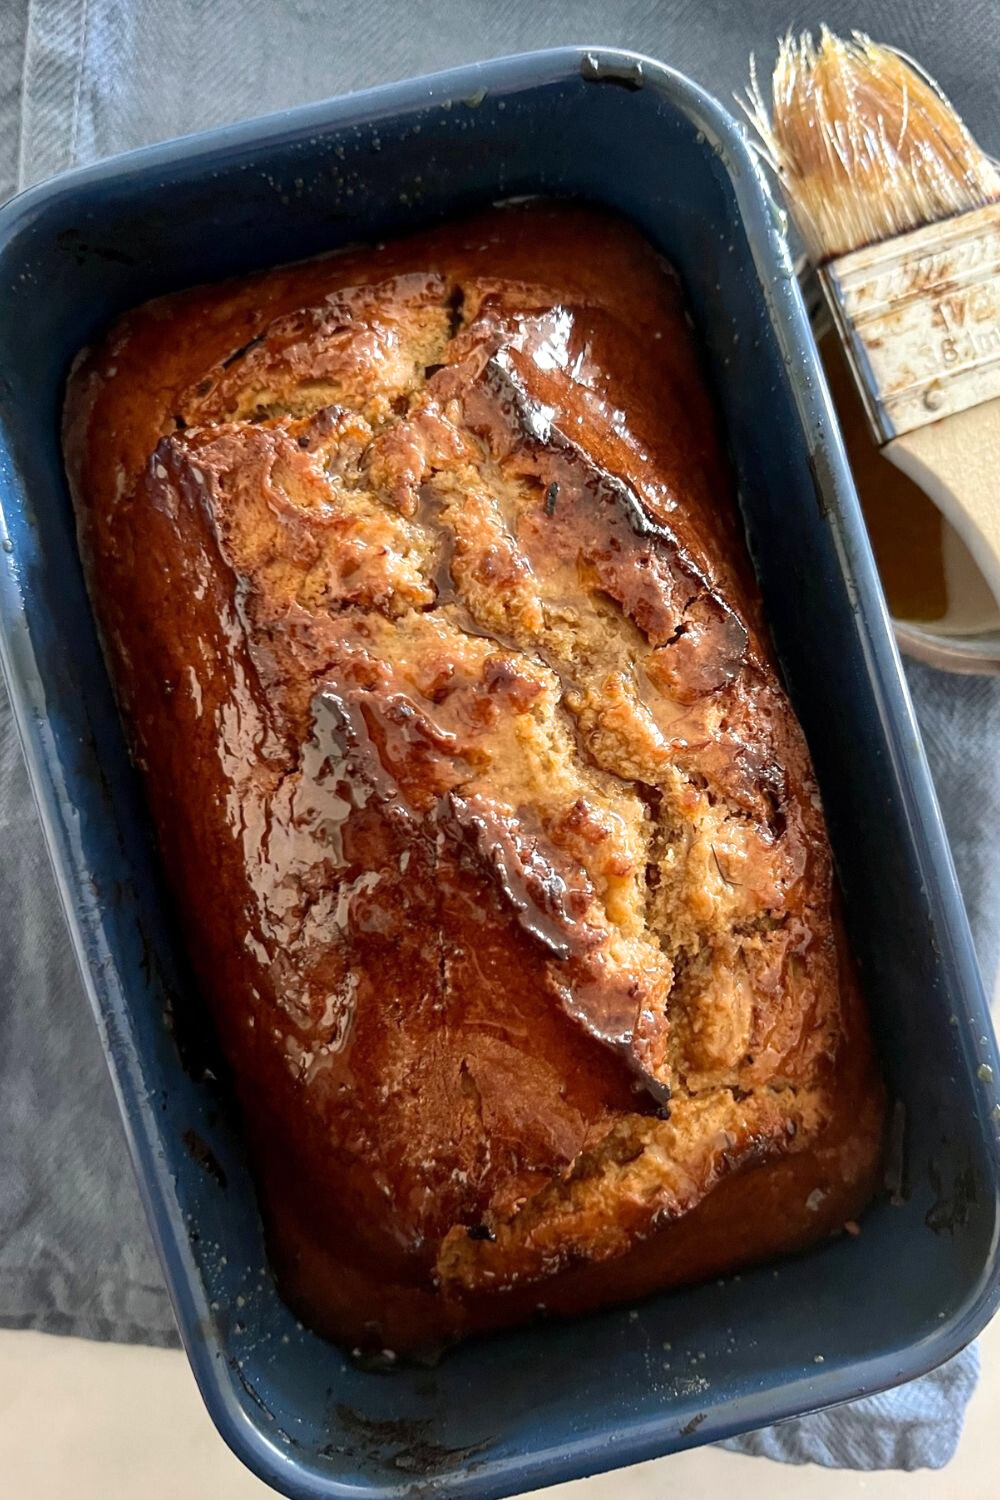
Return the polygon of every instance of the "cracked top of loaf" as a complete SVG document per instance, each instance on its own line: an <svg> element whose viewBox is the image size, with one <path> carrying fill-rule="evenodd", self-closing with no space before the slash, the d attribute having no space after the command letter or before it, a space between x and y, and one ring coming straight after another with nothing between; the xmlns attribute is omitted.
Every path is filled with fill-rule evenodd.
<svg viewBox="0 0 1000 1500"><path fill-rule="evenodd" d="M777 676L696 345L675 277L631 227L585 207L540 203L505 208L423 236L162 299L128 315L75 369L67 405L66 453L95 608L197 976L232 1066L255 1158L275 1262L291 1299L323 1330L361 1346L408 1348L524 1316L538 1305L572 1310L803 1242L853 1216L872 1187L881 1107L863 1015L836 915L830 853L806 745Z"/></svg>

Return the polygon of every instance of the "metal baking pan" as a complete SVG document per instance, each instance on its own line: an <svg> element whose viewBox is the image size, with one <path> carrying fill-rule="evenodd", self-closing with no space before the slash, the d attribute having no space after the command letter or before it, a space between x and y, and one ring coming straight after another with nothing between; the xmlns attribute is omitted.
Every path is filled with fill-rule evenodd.
<svg viewBox="0 0 1000 1500"><path fill-rule="evenodd" d="M0 214L0 599L4 665L63 901L120 1100L135 1165L185 1344L206 1403L223 1436L253 1470L289 1496L506 1495L676 1450L905 1381L944 1360L976 1335L998 1303L998 1061L958 889L857 504L776 210L741 131L712 98L661 64L618 52L559 49L403 83L135 153L67 176L15 199ZM890 1186L864 1219L861 1231L784 1262L564 1324L545 1324L465 1344L432 1368L363 1369L295 1323L268 1276L253 1191L224 1087L216 1082L165 900L136 779L129 767L81 576L59 441L60 409L70 362L119 312L157 293L410 230L498 199L539 193L583 196L627 214L680 269L731 449L751 548L788 686L814 755L844 890L845 906L896 1107Z"/></svg>

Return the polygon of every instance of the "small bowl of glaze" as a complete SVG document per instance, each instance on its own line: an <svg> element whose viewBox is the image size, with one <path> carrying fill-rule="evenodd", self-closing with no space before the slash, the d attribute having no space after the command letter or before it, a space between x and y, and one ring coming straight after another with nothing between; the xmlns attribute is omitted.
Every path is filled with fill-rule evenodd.
<svg viewBox="0 0 1000 1500"><path fill-rule="evenodd" d="M833 398L890 609L896 642L904 655L937 668L963 674L1000 674L1000 609L966 544L929 498L907 476L880 455L872 439L866 416L814 270L802 259L795 265ZM934 615L943 615L950 597L963 598L966 619L975 620L977 629L960 632L935 628Z"/></svg>

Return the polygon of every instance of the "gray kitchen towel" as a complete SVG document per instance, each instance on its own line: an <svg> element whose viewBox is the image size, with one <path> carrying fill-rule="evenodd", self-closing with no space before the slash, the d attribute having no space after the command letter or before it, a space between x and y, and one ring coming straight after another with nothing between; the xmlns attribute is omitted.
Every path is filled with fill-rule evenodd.
<svg viewBox="0 0 1000 1500"><path fill-rule="evenodd" d="M720 1445L734 1451L793 1464L815 1463L825 1467L862 1470L891 1469L910 1471L925 1467L942 1468L951 1460L960 1437L965 1410L979 1376L979 1357L975 1344L930 1375L885 1393L746 1434Z"/></svg>
<svg viewBox="0 0 1000 1500"><path fill-rule="evenodd" d="M567 42L591 41L634 47L688 72L724 100L745 81L749 50L769 62L779 32L825 18L837 31L859 26L914 53L934 72L984 144L1000 151L1000 19L995 0L828 0L814 13L782 0L618 0L549 0L436 0L396 4L384 0L0 0L0 196L95 157L222 122L477 58ZM171 1315L131 1174L112 1092L66 936L5 697L0 691L0 1324L125 1341L176 1343ZM910 679L987 982L993 986L1000 952L1000 859L992 836L1000 809L1000 682L948 677L914 666ZM790 1461L864 1468L938 1466L951 1457L976 1371L975 1352L970 1350L943 1370L898 1392L734 1440L737 1447Z"/></svg>

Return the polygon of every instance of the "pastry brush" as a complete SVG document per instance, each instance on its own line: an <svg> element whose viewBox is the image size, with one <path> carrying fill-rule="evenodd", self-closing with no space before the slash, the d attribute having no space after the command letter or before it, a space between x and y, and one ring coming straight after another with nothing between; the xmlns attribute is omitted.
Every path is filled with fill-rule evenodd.
<svg viewBox="0 0 1000 1500"><path fill-rule="evenodd" d="M772 80L771 108L764 102L753 60L746 109L763 143L762 153L777 175L823 288L876 442L885 456L920 486L964 540L995 597L1000 603L1000 174L933 80L905 56L856 32L846 42L824 27L817 46L810 35L782 40ZM960 632L983 627L972 589L949 601L948 616L934 628Z"/></svg>

